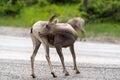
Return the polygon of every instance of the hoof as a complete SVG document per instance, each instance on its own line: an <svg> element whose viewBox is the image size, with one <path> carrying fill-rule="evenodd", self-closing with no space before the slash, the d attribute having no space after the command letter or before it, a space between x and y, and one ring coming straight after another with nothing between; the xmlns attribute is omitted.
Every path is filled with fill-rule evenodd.
<svg viewBox="0 0 120 80"><path fill-rule="evenodd" d="M32 76L31 74L32 78L36 78L36 77L33 73Z"/></svg>
<svg viewBox="0 0 120 80"><path fill-rule="evenodd" d="M76 71L76 74L80 74L80 72L78 71Z"/></svg>
<svg viewBox="0 0 120 80"><path fill-rule="evenodd" d="M51 72L51 73L55 79L57 77L54 72Z"/></svg>
<svg viewBox="0 0 120 80"><path fill-rule="evenodd" d="M69 75L68 71L66 74L65 72L65 76L69 76Z"/></svg>

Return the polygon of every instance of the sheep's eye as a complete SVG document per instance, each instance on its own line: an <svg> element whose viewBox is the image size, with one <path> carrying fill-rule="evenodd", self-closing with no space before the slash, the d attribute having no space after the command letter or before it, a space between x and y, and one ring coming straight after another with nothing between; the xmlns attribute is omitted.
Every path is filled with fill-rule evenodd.
<svg viewBox="0 0 120 80"><path fill-rule="evenodd" d="M50 26L48 25L45 26L47 27L45 28L50 29Z"/></svg>
<svg viewBox="0 0 120 80"><path fill-rule="evenodd" d="M48 27L48 25L45 26Z"/></svg>

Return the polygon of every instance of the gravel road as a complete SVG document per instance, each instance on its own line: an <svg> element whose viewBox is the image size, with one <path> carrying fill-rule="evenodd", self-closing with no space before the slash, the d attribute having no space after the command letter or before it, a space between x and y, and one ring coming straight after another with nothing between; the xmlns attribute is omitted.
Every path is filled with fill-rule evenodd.
<svg viewBox="0 0 120 80"><path fill-rule="evenodd" d="M26 61L22 60L0 60L0 80L116 80L120 80L120 65L108 65L92 64L88 64L84 63L84 64L79 63L78 67L81 73L82 74L74 74L76 73L72 70L73 66L72 68L72 63L66 63L67 66L66 66L70 74L70 76L64 76L63 72L62 74L62 69L61 64L57 62L53 62L54 69L56 74L57 74L57 78L53 78L47 65L47 62L36 61L35 64L35 70L37 77L34 79L30 76L31 70L30 66L30 62L25 60Z"/></svg>

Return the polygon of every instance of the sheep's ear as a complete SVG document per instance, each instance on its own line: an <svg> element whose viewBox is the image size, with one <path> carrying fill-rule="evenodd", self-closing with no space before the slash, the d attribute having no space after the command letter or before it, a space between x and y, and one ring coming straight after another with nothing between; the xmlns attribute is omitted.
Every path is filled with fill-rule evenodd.
<svg viewBox="0 0 120 80"><path fill-rule="evenodd" d="M54 19L58 16L54 15L49 19L49 21L50 23L54 21Z"/></svg>
<svg viewBox="0 0 120 80"><path fill-rule="evenodd" d="M52 23L54 23L55 24L59 22L60 21L56 18L57 19L54 19Z"/></svg>

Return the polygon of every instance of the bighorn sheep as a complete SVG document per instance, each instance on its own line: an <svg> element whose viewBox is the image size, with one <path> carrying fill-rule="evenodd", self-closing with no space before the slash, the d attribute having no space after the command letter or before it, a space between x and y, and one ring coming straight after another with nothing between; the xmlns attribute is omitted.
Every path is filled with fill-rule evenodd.
<svg viewBox="0 0 120 80"><path fill-rule="evenodd" d="M31 61L32 75L30 75L34 78L35 78L34 67L34 60L40 45L42 44L40 43L42 43L45 49L46 54L46 58L50 69L51 71L51 75L52 73L53 77L57 77L54 72L52 66L50 59L49 52L49 47L55 47L60 58L62 64L63 70L63 71L65 74L65 76L69 75L69 74L65 66L64 62L64 58L62 52L62 47L69 47L73 58L74 68L74 69L76 72L76 74L80 73L77 67L76 60L76 56L74 50L74 42L75 42L77 38L77 34L76 32L69 24L65 23L56 23L55 19L56 17L57 16L52 16L48 22L47 23L46 25L46 21L39 21L34 24L31 29L31 32L30 32L33 44L34 49L33 52L32 56L31 57Z"/></svg>
<svg viewBox="0 0 120 80"><path fill-rule="evenodd" d="M69 19L67 23L71 25L76 31L79 30L81 31L82 35L81 40L87 41L86 40L86 32L84 28L85 21L83 21L85 20L79 17L74 17L76 18Z"/></svg>

